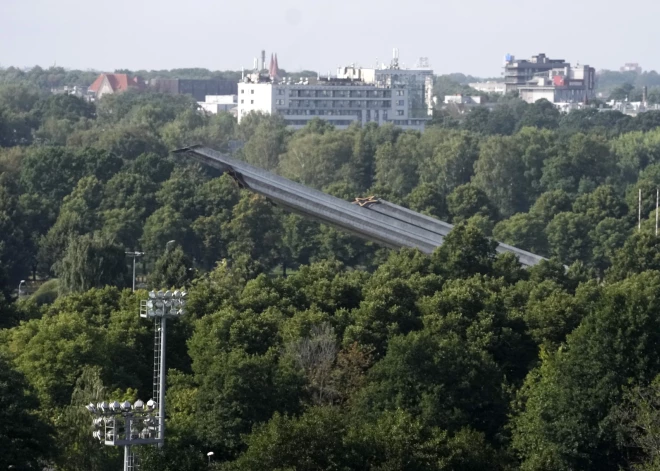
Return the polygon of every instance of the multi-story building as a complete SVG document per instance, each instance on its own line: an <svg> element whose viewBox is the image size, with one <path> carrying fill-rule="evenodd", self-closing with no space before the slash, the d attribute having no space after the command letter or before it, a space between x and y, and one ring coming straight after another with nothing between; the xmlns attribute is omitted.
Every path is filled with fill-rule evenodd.
<svg viewBox="0 0 660 471"><path fill-rule="evenodd" d="M409 115L413 118L422 118L432 115L433 105L433 70L429 68L403 69L398 66L398 53L395 49L395 57L389 67L384 65L380 68L361 68L353 66L339 68L337 72L337 78L360 80L367 84L373 84L382 88L403 87L407 89L409 98L408 104L409 108Z"/></svg>
<svg viewBox="0 0 660 471"><path fill-rule="evenodd" d="M550 59L542 53L532 57L530 60L516 60L515 56L507 55L505 58L504 74L505 82L505 93L518 91L520 87L524 87L533 79L554 69L559 69L571 66L562 59Z"/></svg>
<svg viewBox="0 0 660 471"><path fill-rule="evenodd" d="M363 125L372 122L380 124L390 123L405 129L423 130L429 118L416 118L411 116L410 93L405 86L386 87L358 80L332 78L328 79L322 78L301 83L277 82L266 80L247 80L238 85L238 122L252 111L281 115L291 128L301 128L314 118L324 119L338 128L345 128L355 122Z"/></svg>
<svg viewBox="0 0 660 471"><path fill-rule="evenodd" d="M557 60L549 59L542 53L528 61L518 61L512 56L507 56L505 67L505 83L506 91L517 91L523 100L532 103L545 98L552 103L583 103L594 97L595 81L595 69L586 65L573 66L562 59Z"/></svg>
<svg viewBox="0 0 660 471"><path fill-rule="evenodd" d="M554 69L530 81L525 85L518 88L521 99L530 103L533 103L541 99L546 99L552 103L585 103L594 97L595 81L595 70L588 66L569 67L561 69Z"/></svg>
<svg viewBox="0 0 660 471"><path fill-rule="evenodd" d="M372 122L380 124L391 123L405 129L423 130L425 125L431 118L434 105L432 92L433 82L433 73L425 57L418 69L399 68L398 52L396 48L390 65L373 68L351 66L338 68L336 77L308 78L292 84L290 79L280 81L276 55L272 59L268 75L262 75L255 58L254 72L243 78L238 87L238 121L251 112L259 112L281 115L291 128L301 128L314 118L321 118L340 128L344 128L355 122L363 125ZM266 57L262 52L262 65Z"/></svg>

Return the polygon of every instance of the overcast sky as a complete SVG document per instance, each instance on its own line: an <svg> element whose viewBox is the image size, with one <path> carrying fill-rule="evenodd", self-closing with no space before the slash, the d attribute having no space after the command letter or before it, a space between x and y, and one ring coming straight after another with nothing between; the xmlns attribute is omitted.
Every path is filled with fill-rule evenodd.
<svg viewBox="0 0 660 471"><path fill-rule="evenodd" d="M74 0L0 0L0 66L49 66L55 64L65 67L109 71L120 68L137 69L166 69L186 67L201 67L217 70L250 68L254 57L264 50L278 53L280 67L291 71L305 69L335 72L336 67L354 62L361 65L373 65L376 59L390 61L393 46L400 49L400 62L412 67L419 57L427 56L436 73L460 72L482 76L500 76L504 54L509 53L522 59L540 52L575 63L589 64L597 69L617 69L625 62L638 62L645 70L660 69L658 18L660 11L660 2L649 0L629 0L625 2L582 0L544 2L525 0L452 0L439 1L399 0L238 0L118 0L106 1Z"/></svg>

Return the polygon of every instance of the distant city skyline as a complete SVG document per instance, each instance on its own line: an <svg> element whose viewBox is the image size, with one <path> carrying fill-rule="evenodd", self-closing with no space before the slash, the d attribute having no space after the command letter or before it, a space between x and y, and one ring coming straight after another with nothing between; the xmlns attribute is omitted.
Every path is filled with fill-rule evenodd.
<svg viewBox="0 0 660 471"><path fill-rule="evenodd" d="M111 71L118 69L166 69L200 67L215 70L249 69L261 50L278 53L280 67L289 71L305 69L334 73L337 66L353 63L370 67L378 61L389 63L394 46L400 50L400 63L412 68L420 57L427 57L436 74L456 72L482 77L501 76L504 55L508 53L524 59L540 52L575 63L588 64L598 69L618 70L625 63L638 62L644 70L660 69L660 63L654 50L656 40L654 19L660 11L660 4L646 0L631 0L626 3L626 13L640 12L621 25L621 13L595 0L579 0L563 10L560 3L550 14L532 13L532 4L518 0L457 2L426 4L407 4L390 0L335 1L331 4L320 4L298 0L237 2L233 3L199 0L182 3L171 0L115 0L109 9L106 4L77 0L1 0L0 5L0 67L57 66L73 69Z"/></svg>

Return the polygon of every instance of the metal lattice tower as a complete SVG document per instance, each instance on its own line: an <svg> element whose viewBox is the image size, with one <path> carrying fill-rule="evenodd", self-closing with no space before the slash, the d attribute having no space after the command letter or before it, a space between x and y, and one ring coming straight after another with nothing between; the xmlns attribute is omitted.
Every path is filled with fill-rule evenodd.
<svg viewBox="0 0 660 471"><path fill-rule="evenodd" d="M153 392L152 397L159 405L161 401L160 392L160 381L161 359L162 348L160 331L161 329L161 320L158 318L154 318L154 358L153 381Z"/></svg>

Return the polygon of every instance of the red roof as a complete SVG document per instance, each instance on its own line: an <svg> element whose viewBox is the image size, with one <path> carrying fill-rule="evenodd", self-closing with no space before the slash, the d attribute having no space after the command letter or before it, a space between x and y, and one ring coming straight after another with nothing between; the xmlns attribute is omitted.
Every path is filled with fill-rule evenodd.
<svg viewBox="0 0 660 471"><path fill-rule="evenodd" d="M93 83L89 88L90 91L97 92L103 83L105 78L107 78L110 86L114 92L124 91L131 87L135 87L142 88L142 82L136 77L131 78L126 74L101 74Z"/></svg>

